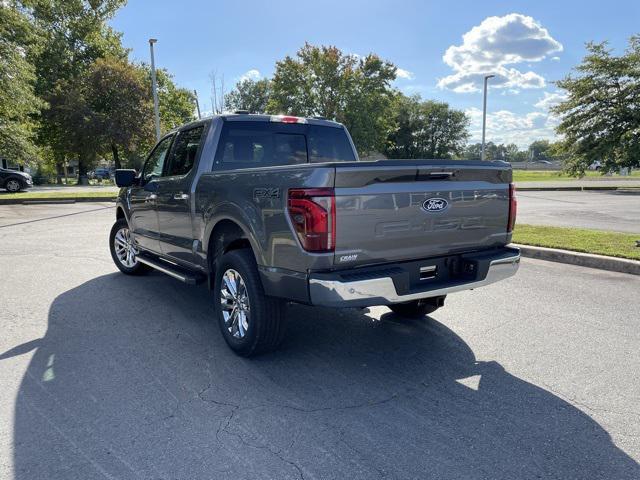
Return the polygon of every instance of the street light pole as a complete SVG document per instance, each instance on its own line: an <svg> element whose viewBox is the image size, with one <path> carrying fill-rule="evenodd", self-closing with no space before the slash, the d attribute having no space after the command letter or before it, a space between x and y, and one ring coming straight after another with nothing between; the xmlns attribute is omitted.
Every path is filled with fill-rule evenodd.
<svg viewBox="0 0 640 480"><path fill-rule="evenodd" d="M161 133L160 129L159 108L157 90L157 85L155 65L154 54L154 49L153 45L157 42L157 39L152 38L148 40L150 45L151 66L152 88L154 107L155 126L157 141L161 140L160 139Z"/></svg>
<svg viewBox="0 0 640 480"><path fill-rule="evenodd" d="M483 107L482 132L481 156L481 160L485 160L485 145L486 123L487 97L487 89L488 79L495 77L495 75L484 75L484 84Z"/></svg>
<svg viewBox="0 0 640 480"><path fill-rule="evenodd" d="M197 109L198 119L201 119L201 113L198 98L197 90L195 89L194 88L193 93L194 93L195 101Z"/></svg>

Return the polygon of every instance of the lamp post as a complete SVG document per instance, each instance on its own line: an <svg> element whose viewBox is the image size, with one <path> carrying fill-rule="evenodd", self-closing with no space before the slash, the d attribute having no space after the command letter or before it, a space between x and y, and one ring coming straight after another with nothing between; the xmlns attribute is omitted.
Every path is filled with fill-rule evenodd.
<svg viewBox="0 0 640 480"><path fill-rule="evenodd" d="M487 89L488 79L495 77L495 75L484 75L484 84L483 107L482 133L481 156L481 160L485 160L485 145L486 123L487 97Z"/></svg>
<svg viewBox="0 0 640 480"><path fill-rule="evenodd" d="M198 117L198 119L201 119L201 113L198 98L197 90L195 88L193 91L196 105Z"/></svg>
<svg viewBox="0 0 640 480"><path fill-rule="evenodd" d="M161 133L160 129L159 108L157 90L157 86L155 66L154 53L154 45L157 41L157 39L152 38L149 39L151 62L152 91L153 95L154 109L155 125L157 141L161 140L160 139Z"/></svg>

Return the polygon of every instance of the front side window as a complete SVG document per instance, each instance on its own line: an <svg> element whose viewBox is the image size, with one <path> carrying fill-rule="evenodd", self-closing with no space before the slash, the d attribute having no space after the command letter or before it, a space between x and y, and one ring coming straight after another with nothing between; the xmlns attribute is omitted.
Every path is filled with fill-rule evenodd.
<svg viewBox="0 0 640 480"><path fill-rule="evenodd" d="M176 139L168 161L167 176L179 176L188 174L191 170L195 162L196 156L201 142L201 138L204 130L204 126L200 126L179 133Z"/></svg>
<svg viewBox="0 0 640 480"><path fill-rule="evenodd" d="M143 169L142 176L145 182L149 181L154 177L158 177L162 175L162 173L165 161L173 136L171 135L161 140L156 146L148 158Z"/></svg>

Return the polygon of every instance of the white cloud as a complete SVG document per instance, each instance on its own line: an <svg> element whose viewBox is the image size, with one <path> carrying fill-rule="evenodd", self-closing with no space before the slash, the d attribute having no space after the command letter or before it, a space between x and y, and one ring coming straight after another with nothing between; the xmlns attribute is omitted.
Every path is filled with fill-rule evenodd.
<svg viewBox="0 0 640 480"><path fill-rule="evenodd" d="M523 114L519 114L506 110L502 110L494 112L487 113L487 129L486 140L496 143L515 143L522 149L527 148L533 141L543 139L554 140L556 136L554 129L557 122L555 118L541 111L534 111ZM470 130L471 136L470 143L481 142L482 113L480 109L474 107L465 111L472 121Z"/></svg>
<svg viewBox="0 0 640 480"><path fill-rule="evenodd" d="M263 77L262 76L259 70L255 69L250 69L241 76L239 80L241 81L248 80L256 81L261 79Z"/></svg>
<svg viewBox="0 0 640 480"><path fill-rule="evenodd" d="M414 73L407 70L401 68L397 68L396 70L396 74L397 78L405 79L407 80L411 80L415 78Z"/></svg>
<svg viewBox="0 0 640 480"><path fill-rule="evenodd" d="M550 60L555 61L560 61L560 57L558 56L554 56L550 58L552 59Z"/></svg>
<svg viewBox="0 0 640 480"><path fill-rule="evenodd" d="M543 92L543 95L538 102L534 104L534 106L541 109L548 110L552 107L565 100L566 100L567 96L564 92Z"/></svg>
<svg viewBox="0 0 640 480"><path fill-rule="evenodd" d="M438 81L438 87L450 89L458 93L468 93L481 91L484 76L489 73L496 76L489 80L489 85L493 88L505 88L514 89L521 88L525 89L530 88L542 88L546 85L544 78L532 71L523 73L514 68L508 68L501 66L497 66L488 71L459 71Z"/></svg>
<svg viewBox="0 0 640 480"><path fill-rule="evenodd" d="M515 68L506 66L521 63L541 61L552 53L562 51L562 45L550 36L549 32L531 17L514 13L499 17L489 17L463 35L462 45L449 46L443 57L443 61L453 69L454 73L439 80L438 86L458 92L470 92L479 91L485 74L495 74L497 76L489 82L493 88L541 88L545 86L545 79L534 71L523 72Z"/></svg>

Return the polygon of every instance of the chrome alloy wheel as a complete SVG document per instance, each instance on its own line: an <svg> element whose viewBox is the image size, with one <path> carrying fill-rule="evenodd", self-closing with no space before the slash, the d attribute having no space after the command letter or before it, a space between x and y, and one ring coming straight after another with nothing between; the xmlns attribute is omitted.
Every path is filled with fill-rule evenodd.
<svg viewBox="0 0 640 480"><path fill-rule="evenodd" d="M231 335L236 338L244 338L249 327L250 309L248 292L244 281L240 274L234 269L228 269L223 273L220 291L220 301L225 325Z"/></svg>
<svg viewBox="0 0 640 480"><path fill-rule="evenodd" d="M127 268L132 268L136 266L137 262L136 256L138 252L131 237L130 231L126 226L117 231L114 237L114 250L119 261Z"/></svg>

